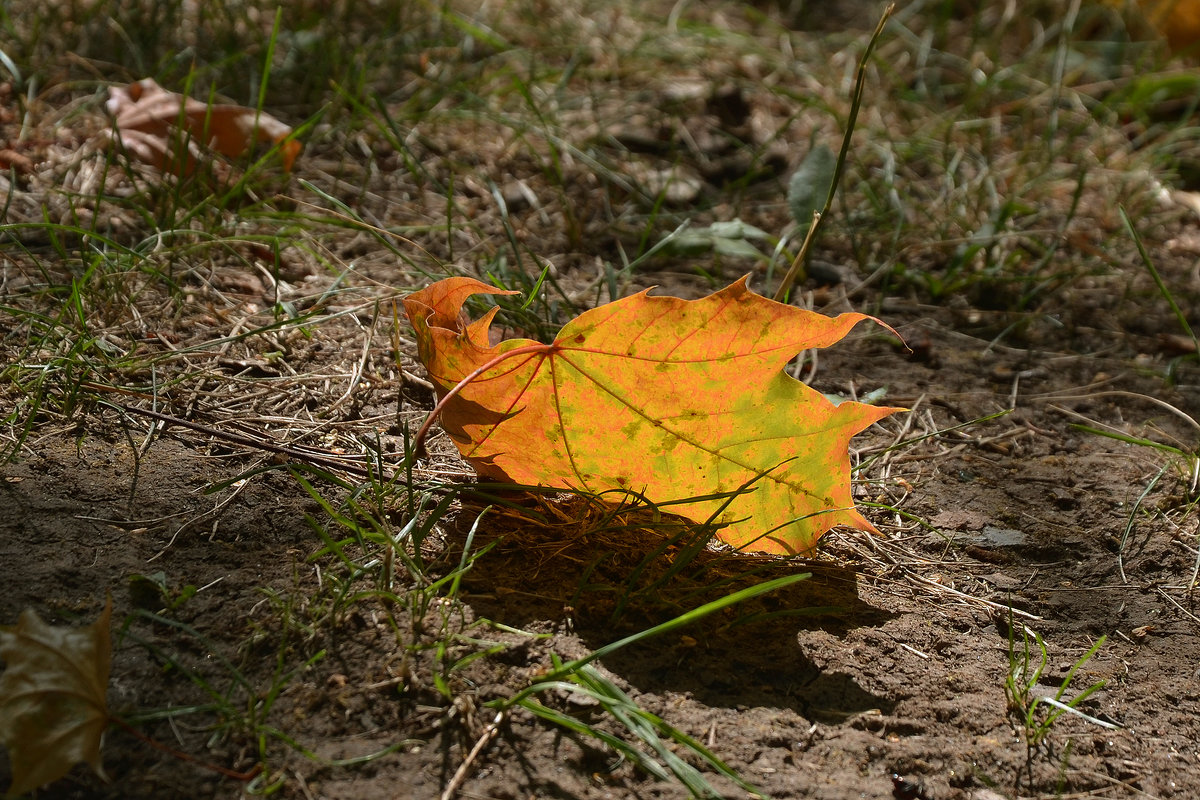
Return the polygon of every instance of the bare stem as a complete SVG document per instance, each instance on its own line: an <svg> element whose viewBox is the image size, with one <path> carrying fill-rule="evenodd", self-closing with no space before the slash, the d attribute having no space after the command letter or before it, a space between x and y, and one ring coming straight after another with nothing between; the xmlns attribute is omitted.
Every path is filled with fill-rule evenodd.
<svg viewBox="0 0 1200 800"><path fill-rule="evenodd" d="M819 226L830 211L844 168L861 103L866 73L867 64L888 20L895 9L895 3L890 3L884 10L874 31L858 64L855 86L848 120L841 147L837 159L834 173L823 209L814 213L812 223L801 246L800 250L773 297L774 301L783 302L798 277L804 274L807 256Z"/></svg>
<svg viewBox="0 0 1200 800"><path fill-rule="evenodd" d="M414 451L419 455L424 453L424 441L430 428L444 409L448 402L456 396L471 382L504 361L517 356L534 353L549 355L557 349L555 344L536 343L516 348L496 356L474 370L463 378L442 397L430 412L414 438Z"/></svg>

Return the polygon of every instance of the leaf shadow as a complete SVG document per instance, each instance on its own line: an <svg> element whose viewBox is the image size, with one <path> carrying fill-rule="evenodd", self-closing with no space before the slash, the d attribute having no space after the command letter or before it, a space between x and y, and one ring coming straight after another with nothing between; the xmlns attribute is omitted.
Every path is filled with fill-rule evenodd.
<svg viewBox="0 0 1200 800"><path fill-rule="evenodd" d="M889 714L895 702L862 689L845 673L823 671L804 655L800 643L803 632L820 630L839 637L858 627L879 625L895 615L860 599L854 569L830 561L745 554L706 544L712 531L644 506L616 508L573 496L558 499L534 498L531 506L494 508L475 534L471 549L491 548L462 577L460 589L476 615L513 627L574 633L589 650L669 620L702 605L767 580L807 571L812 577L713 614L679 632L633 644L604 657L603 664L641 690L687 692L706 705L726 707L763 705L792 708L807 719L833 725L873 708ZM447 556L457 562L475 514L464 514L457 530L448 531Z"/></svg>

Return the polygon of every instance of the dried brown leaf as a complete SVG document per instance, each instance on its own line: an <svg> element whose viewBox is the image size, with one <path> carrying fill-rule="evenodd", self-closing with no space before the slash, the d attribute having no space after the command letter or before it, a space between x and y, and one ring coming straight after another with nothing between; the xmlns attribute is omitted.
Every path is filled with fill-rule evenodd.
<svg viewBox="0 0 1200 800"><path fill-rule="evenodd" d="M180 175L190 175L195 171L197 163L205 157L204 148L231 158L241 156L260 141L279 145L284 170L289 172L301 149L300 142L287 139L293 129L272 116L244 106L205 103L167 90L148 78L124 87L111 87L106 107L115 120L116 135L124 148L134 156L165 171ZM187 154L176 154L175 150L180 139L181 125L187 142Z"/></svg>
<svg viewBox="0 0 1200 800"><path fill-rule="evenodd" d="M111 664L110 618L112 609L111 598L99 618L92 624L81 628L56 627L44 623L31 608L22 612L16 625L0 627L0 657L7 665L0 677L0 740L9 751L13 778L8 794L21 795L62 777L78 762L85 761L104 778L100 757L101 740L109 721L106 703L106 693Z"/></svg>

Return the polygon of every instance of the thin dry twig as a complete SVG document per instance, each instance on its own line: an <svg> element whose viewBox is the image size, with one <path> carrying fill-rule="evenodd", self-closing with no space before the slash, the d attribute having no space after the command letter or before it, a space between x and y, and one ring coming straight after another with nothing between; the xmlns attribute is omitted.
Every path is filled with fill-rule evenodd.
<svg viewBox="0 0 1200 800"><path fill-rule="evenodd" d="M250 484L246 481L241 481L236 484L233 492L219 502L212 508L186 521L177 528L166 544L159 552L147 559L147 563L155 561L169 550L184 531L198 524L204 520L216 517Z"/></svg>
<svg viewBox="0 0 1200 800"><path fill-rule="evenodd" d="M390 472L382 475L367 468L331 453L300 450L294 447L277 444L267 440L222 430L174 416L123 404L111 404L125 412L148 417L169 424L178 425L229 442L253 449L264 450L315 466L347 472L362 477L389 480L393 477Z"/></svg>
<svg viewBox="0 0 1200 800"><path fill-rule="evenodd" d="M487 727L459 766L441 794L441 800L451 800L464 782L474 762L492 740L498 735L500 728L507 716L507 711L500 711Z"/></svg>
<svg viewBox="0 0 1200 800"><path fill-rule="evenodd" d="M1171 413L1200 432L1200 424L1190 415L1173 405L1159 398L1140 393L1121 390L1104 390L1081 395L1066 395L1058 394L1039 399L1060 401L1079 400L1086 400L1109 396L1124 397L1148 402L1158 406ZM1058 410L1068 413L1074 413L1060 408L1054 407Z"/></svg>

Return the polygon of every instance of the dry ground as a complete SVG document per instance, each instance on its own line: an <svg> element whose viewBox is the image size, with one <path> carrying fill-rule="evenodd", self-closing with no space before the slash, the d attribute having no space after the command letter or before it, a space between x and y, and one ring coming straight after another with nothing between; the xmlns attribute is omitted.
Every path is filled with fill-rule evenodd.
<svg viewBox="0 0 1200 800"><path fill-rule="evenodd" d="M1200 792L1200 621L1196 615L1197 525L1193 460L1147 443L1194 452L1200 388L1194 349L1119 219L1123 205L1184 316L1195 307L1200 234L1190 203L1190 68L1118 35L1114 19L1085 4L1070 39L1052 14L1013 14L1003 2L962 18L933 2L903 7L873 63L847 178L797 301L827 312L865 309L897 328L910 350L864 327L804 369L815 387L849 396L886 388L885 402L910 408L855 439L859 502L883 535L831 532L813 559L768 559L713 549L667 580L674 548L655 556L676 523L559 497L513 502L476 520L487 500L457 487L470 478L445 439L391 485L377 476L403 462L405 436L432 405L409 333L392 308L403 292L447 273L487 275L527 290L546 266L550 279L527 314L509 308L508 327L542 335L580 308L650 285L694 298L749 272L763 292L780 279L780 262L704 251L634 260L686 219L694 230L737 217L777 236L789 229L786 180L814 138L837 146L866 33L795 9L716 2L645 8L528 2L424 20L408 39L364 40L371 51L318 58L307 70L357 76L365 86L306 83L303 47L320 48L330 29L285 17L270 111L298 125L333 97L310 128L297 169L229 196L129 165L94 143L105 125L96 80L133 80L137 66L103 61L82 36L59 62L29 46L54 80L28 103L10 86L3 134L12 150L0 254L7 461L0 486L0 621L31 607L57 625L94 619L109 592L116 606L110 708L140 732L178 751L169 755L114 727L104 746L107 785L79 766L38 798L382 798L685 797L684 786L654 778L598 739L512 709L498 719L490 703L514 696L553 666L766 578L810 570L812 578L603 657L597 671L641 708L701 742L762 793L777 798L1198 797ZM393 532L415 517L431 521L418 569L331 517L349 498ZM540 700L577 724L632 739L596 699L557 689ZM1032 696L1053 696L1069 677L1063 701L1102 681L1076 715L1021 717ZM1025 693L1007 691L1042 660L1031 632L1045 641L1046 666ZM386 91L369 68L376 56L394 71ZM428 586L474 557L457 585ZM722 797L747 791L707 770ZM186 758L248 773L228 777Z"/></svg>

